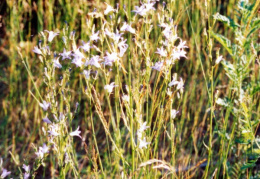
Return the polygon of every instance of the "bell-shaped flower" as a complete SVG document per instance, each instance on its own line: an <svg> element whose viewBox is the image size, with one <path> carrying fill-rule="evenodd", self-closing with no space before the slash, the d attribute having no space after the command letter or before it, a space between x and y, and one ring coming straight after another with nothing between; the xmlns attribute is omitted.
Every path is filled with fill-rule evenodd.
<svg viewBox="0 0 260 179"><path fill-rule="evenodd" d="M115 85L115 82L112 82L112 83L104 86L104 88L109 94L114 90L112 89L118 85Z"/></svg>
<svg viewBox="0 0 260 179"><path fill-rule="evenodd" d="M100 68L101 67L99 63L100 59L101 58L97 55L96 55L94 56L90 59L90 60L85 62L85 66L92 65L90 66L95 66L96 68Z"/></svg>
<svg viewBox="0 0 260 179"><path fill-rule="evenodd" d="M139 140L139 147L138 145L139 149L146 148L147 148L147 144L148 145L152 142L147 142L145 137L142 139L138 138Z"/></svg>
<svg viewBox="0 0 260 179"><path fill-rule="evenodd" d="M127 40L126 39L124 40L119 43L118 42L118 47L120 51L119 56L120 57L122 57L126 51L128 47L128 43L127 45L126 42Z"/></svg>
<svg viewBox="0 0 260 179"><path fill-rule="evenodd" d="M51 124L52 123L47 116L41 120L44 120L42 121L48 124Z"/></svg>
<svg viewBox="0 0 260 179"><path fill-rule="evenodd" d="M36 45L32 51L37 54L42 55L42 52Z"/></svg>
<svg viewBox="0 0 260 179"><path fill-rule="evenodd" d="M82 140L82 137L80 135L81 131L79 129L79 125L78 128L74 131L70 133L70 136L77 136L81 138Z"/></svg>
<svg viewBox="0 0 260 179"><path fill-rule="evenodd" d="M171 109L170 116L171 114L171 119L175 119L177 114L180 112L174 109Z"/></svg>
<svg viewBox="0 0 260 179"><path fill-rule="evenodd" d="M71 51L66 51L66 49L64 48L62 53L58 54L62 56L62 60L67 59L71 59L70 54L71 56Z"/></svg>
<svg viewBox="0 0 260 179"><path fill-rule="evenodd" d="M52 31L44 30L49 33L48 40L50 43L54 38L55 36L59 35L59 32L56 33Z"/></svg>
<svg viewBox="0 0 260 179"><path fill-rule="evenodd" d="M46 110L47 112L48 108L52 105L51 104L47 102L44 100L43 99L43 103L39 103L39 104L45 112Z"/></svg>
<svg viewBox="0 0 260 179"><path fill-rule="evenodd" d="M105 3L107 6L106 10L104 12L105 16L106 15L111 12L113 11L114 13L116 11L113 7L106 3Z"/></svg>
<svg viewBox="0 0 260 179"><path fill-rule="evenodd" d="M90 50L90 42L85 43L82 39L82 43L83 45L78 48L82 48L85 52L89 52Z"/></svg>
<svg viewBox="0 0 260 179"><path fill-rule="evenodd" d="M161 70L163 66L163 62L156 62L154 66L150 67L153 69L158 70L156 71L161 71Z"/></svg>
<svg viewBox="0 0 260 179"><path fill-rule="evenodd" d="M53 61L54 67L57 68L62 68L62 66L59 61L59 56L58 58L54 58Z"/></svg>
<svg viewBox="0 0 260 179"><path fill-rule="evenodd" d="M129 25L125 22L124 22L123 26L119 29L122 31L128 31L133 34L135 34L135 29L134 29Z"/></svg>
<svg viewBox="0 0 260 179"><path fill-rule="evenodd" d="M165 57L167 56L167 51L163 49L163 47L159 48L157 48L157 51L155 53L159 54L160 56Z"/></svg>
<svg viewBox="0 0 260 179"><path fill-rule="evenodd" d="M3 168L2 171L1 178L5 178L7 176L11 174L11 172Z"/></svg>

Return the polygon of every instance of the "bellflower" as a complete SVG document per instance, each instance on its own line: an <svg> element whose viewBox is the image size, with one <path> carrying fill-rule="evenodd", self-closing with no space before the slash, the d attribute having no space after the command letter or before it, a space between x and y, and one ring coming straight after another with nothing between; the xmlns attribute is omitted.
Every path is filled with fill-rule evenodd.
<svg viewBox="0 0 260 179"><path fill-rule="evenodd" d="M157 51L155 53L159 54L160 56L165 57L167 56L167 51L163 49L163 47L159 48L157 48Z"/></svg>
<svg viewBox="0 0 260 179"><path fill-rule="evenodd" d="M55 36L59 35L59 32L56 33L52 31L44 30L49 33L48 40L50 43L54 38Z"/></svg>
<svg viewBox="0 0 260 179"><path fill-rule="evenodd" d="M85 66L92 65L90 66L95 66L96 68L100 68L101 67L99 63L100 59L101 58L97 55L93 56L89 61L86 61Z"/></svg>
<svg viewBox="0 0 260 179"><path fill-rule="evenodd" d="M28 166L24 164L23 163L23 167L22 167L25 171L25 172L29 173L30 171L30 166L28 164Z"/></svg>
<svg viewBox="0 0 260 179"><path fill-rule="evenodd" d="M116 82L112 82L112 83L104 86L104 88L109 94L114 90L112 89L118 85L114 85L115 83Z"/></svg>
<svg viewBox="0 0 260 179"><path fill-rule="evenodd" d="M216 64L220 64L218 63L223 60L223 56L219 56L216 60Z"/></svg>
<svg viewBox="0 0 260 179"><path fill-rule="evenodd" d="M117 57L117 53L113 52L111 54L107 52L106 54L108 55L104 57L104 61L105 59L104 64L107 65L112 66L112 63L119 60L118 55Z"/></svg>
<svg viewBox="0 0 260 179"><path fill-rule="evenodd" d="M48 103L44 100L43 99L43 103L39 103L39 105L44 109L42 110L47 111L48 109L51 105L52 104Z"/></svg>
<svg viewBox="0 0 260 179"><path fill-rule="evenodd" d="M174 109L172 109L171 112L171 119L175 119L177 114L180 112Z"/></svg>
<svg viewBox="0 0 260 179"><path fill-rule="evenodd" d="M62 60L67 59L71 59L70 54L71 56L71 51L69 51L67 52L65 48L64 48L62 53L58 54L62 56Z"/></svg>
<svg viewBox="0 0 260 179"><path fill-rule="evenodd" d="M3 168L2 171L1 178L5 178L7 176L11 174L11 172Z"/></svg>
<svg viewBox="0 0 260 179"><path fill-rule="evenodd" d="M92 30L92 35L90 36L90 40L93 41L97 42L100 38L99 36L99 32L98 30L95 34L94 31L94 27Z"/></svg>
<svg viewBox="0 0 260 179"><path fill-rule="evenodd" d="M78 128L74 131L70 133L70 136L77 136L81 138L81 139L83 138L79 135L81 132L79 129L79 125Z"/></svg>
<svg viewBox="0 0 260 179"><path fill-rule="evenodd" d="M120 51L119 56L120 57L122 57L126 51L128 47L128 43L127 45L126 42L127 40L126 39L124 40L119 43L118 42L118 47Z"/></svg>
<svg viewBox="0 0 260 179"><path fill-rule="evenodd" d="M59 57L55 59L53 59L54 67L57 68L62 68L62 66L59 61Z"/></svg>
<svg viewBox="0 0 260 179"><path fill-rule="evenodd" d="M152 69L154 69L158 71L161 71L161 69L163 66L163 62L156 62L154 66L152 66Z"/></svg>
<svg viewBox="0 0 260 179"><path fill-rule="evenodd" d="M52 123L47 116L41 120L44 120L42 121L48 124L51 124Z"/></svg>
<svg viewBox="0 0 260 179"><path fill-rule="evenodd" d="M32 51L37 54L42 55L42 52L36 45Z"/></svg>
<svg viewBox="0 0 260 179"><path fill-rule="evenodd" d="M75 56L72 61L71 63L75 64L77 68L78 67L81 67L83 64L82 58L78 56Z"/></svg>
<svg viewBox="0 0 260 179"><path fill-rule="evenodd" d="M83 46L78 47L81 48L86 52L89 52L90 50L90 42L85 43L82 39L82 42Z"/></svg>
<svg viewBox="0 0 260 179"><path fill-rule="evenodd" d="M107 6L106 10L104 12L105 16L106 15L111 12L114 11L112 12L116 11L113 7L106 3L105 3Z"/></svg>
<svg viewBox="0 0 260 179"><path fill-rule="evenodd" d="M123 26L119 29L122 31L128 31L133 34L135 34L135 29L134 29L129 25L125 22L124 22Z"/></svg>
<svg viewBox="0 0 260 179"><path fill-rule="evenodd" d="M147 142L145 137L144 136L143 140L139 138L139 149L146 148L147 148L147 144L148 145L152 142Z"/></svg>
<svg viewBox="0 0 260 179"><path fill-rule="evenodd" d="M83 73L86 79L89 79L90 77L90 72L92 71L88 70L83 70Z"/></svg>

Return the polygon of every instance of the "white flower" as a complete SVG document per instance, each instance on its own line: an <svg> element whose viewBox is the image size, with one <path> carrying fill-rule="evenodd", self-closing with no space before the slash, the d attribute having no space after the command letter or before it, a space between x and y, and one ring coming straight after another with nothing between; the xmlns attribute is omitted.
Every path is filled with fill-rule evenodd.
<svg viewBox="0 0 260 179"><path fill-rule="evenodd" d="M48 123L46 124L51 124L52 123L47 116L44 118L43 117L43 122Z"/></svg>
<svg viewBox="0 0 260 179"><path fill-rule="evenodd" d="M134 12L137 14L142 15L140 16L145 16L148 10L146 9L144 5L143 5L139 7L137 6L135 6L135 10L131 11Z"/></svg>
<svg viewBox="0 0 260 179"><path fill-rule="evenodd" d="M146 148L148 147L146 146L152 142L147 142L145 137L144 136L143 140L139 138L139 149Z"/></svg>
<svg viewBox="0 0 260 179"><path fill-rule="evenodd" d="M59 35L59 32L56 33L52 31L44 30L49 33L48 40L50 43L52 41L55 36Z"/></svg>
<svg viewBox="0 0 260 179"><path fill-rule="evenodd" d="M167 51L163 49L163 47L159 48L157 48L157 51L155 53L159 54L160 56L165 57L167 56Z"/></svg>
<svg viewBox="0 0 260 179"><path fill-rule="evenodd" d="M46 102L47 101L43 100L43 103L39 103L39 105L44 109L42 110L47 111L51 104Z"/></svg>
<svg viewBox="0 0 260 179"><path fill-rule="evenodd" d="M135 29L134 29L129 25L125 22L124 22L123 26L119 29L122 31L128 31L133 34L135 34Z"/></svg>
<svg viewBox="0 0 260 179"><path fill-rule="evenodd" d="M90 59L90 60L85 62L85 66L91 65L92 66L96 66L94 67L100 68L101 67L99 63L100 59L101 58L97 55L96 55L94 56Z"/></svg>
<svg viewBox="0 0 260 179"><path fill-rule="evenodd" d="M22 169L23 168L28 174L30 171L30 166L28 164L28 166L24 164L23 165Z"/></svg>
<svg viewBox="0 0 260 179"><path fill-rule="evenodd" d="M36 45L32 51L37 54L42 55L42 52Z"/></svg>
<svg viewBox="0 0 260 179"><path fill-rule="evenodd" d="M99 36L99 32L98 30L95 34L94 31L94 27L92 30L92 35L90 36L90 40L93 41L97 41L101 38Z"/></svg>
<svg viewBox="0 0 260 179"><path fill-rule="evenodd" d="M73 55L76 59L76 57L79 58L83 58L81 59L85 58L84 54L79 51L79 48L75 50L73 54Z"/></svg>
<svg viewBox="0 0 260 179"><path fill-rule="evenodd" d="M81 132L79 129L79 125L78 128L74 131L70 133L70 136L77 136L81 138L81 139L83 138L79 135Z"/></svg>
<svg viewBox="0 0 260 179"><path fill-rule="evenodd" d="M25 172L24 175L24 179L29 179L30 175L30 173Z"/></svg>
<svg viewBox="0 0 260 179"><path fill-rule="evenodd" d="M180 80L177 86L178 91L179 90L183 90L184 86L184 83L182 78L180 78Z"/></svg>
<svg viewBox="0 0 260 179"><path fill-rule="evenodd" d="M186 52L182 49L180 50L174 50L174 51L171 56L173 60L178 59L180 59L182 57L188 58L184 55L186 55Z"/></svg>
<svg viewBox="0 0 260 179"><path fill-rule="evenodd" d="M180 112L174 109L172 109L171 112L171 119L175 119L176 115Z"/></svg>
<svg viewBox="0 0 260 179"><path fill-rule="evenodd" d="M11 172L3 168L2 171L1 178L5 178L7 176L11 174Z"/></svg>
<svg viewBox="0 0 260 179"><path fill-rule="evenodd" d="M114 7L113 9L112 6L108 5L110 4L105 3L107 6L106 11L105 9L104 13L106 16L109 12L114 11L115 11Z"/></svg>
<svg viewBox="0 0 260 179"><path fill-rule="evenodd" d="M129 103L130 99L129 95L125 95L125 93L122 97L122 100L127 103Z"/></svg>
<svg viewBox="0 0 260 179"><path fill-rule="evenodd" d="M107 65L112 66L112 63L119 60L119 59L116 52L112 52L111 54L107 52L106 54L108 55L104 57L104 61L105 59L104 64Z"/></svg>
<svg viewBox="0 0 260 179"><path fill-rule="evenodd" d="M78 67L81 67L83 64L82 58L78 56L75 56L72 61L71 63L75 64L77 68Z"/></svg>
<svg viewBox="0 0 260 179"><path fill-rule="evenodd" d="M146 8L147 11L154 10L156 9L153 7L155 3L156 2L150 2L150 0L148 0L148 2L144 4Z"/></svg>
<svg viewBox="0 0 260 179"><path fill-rule="evenodd" d="M223 56L219 56L216 60L216 64L220 64L218 63L223 60Z"/></svg>
<svg viewBox="0 0 260 179"><path fill-rule="evenodd" d="M44 154L49 152L49 148L47 147L45 143L44 142L43 147L39 147L39 150L34 154L36 154L38 158L42 159L44 156Z"/></svg>
<svg viewBox="0 0 260 179"><path fill-rule="evenodd" d="M92 71L88 70L83 70L83 73L86 79L89 79L90 77L90 72Z"/></svg>
<svg viewBox="0 0 260 179"><path fill-rule="evenodd" d="M161 69L163 66L163 62L156 62L154 66L152 66L152 69L154 69L158 71L161 71Z"/></svg>
<svg viewBox="0 0 260 179"><path fill-rule="evenodd" d="M176 79L176 75L175 77L174 75L172 81L167 85L170 87L174 85L177 85L179 83Z"/></svg>
<svg viewBox="0 0 260 179"><path fill-rule="evenodd" d="M82 42L83 46L78 47L81 48L86 52L89 52L90 50L90 42L85 43L82 39Z"/></svg>
<svg viewBox="0 0 260 179"><path fill-rule="evenodd" d="M50 128L49 126L50 130L48 130L48 133L53 136L57 136L61 134L58 133L59 129L58 125L52 124L51 126L50 124Z"/></svg>
<svg viewBox="0 0 260 179"><path fill-rule="evenodd" d="M120 50L119 56L122 57L126 51L128 47L128 44L126 44L127 39L126 41L126 39L124 40L119 43L118 42L118 47Z"/></svg>
<svg viewBox="0 0 260 179"><path fill-rule="evenodd" d="M188 46L186 46L186 41L182 41L180 38L180 42L177 48L179 49L177 50L180 50L184 48L188 48Z"/></svg>
<svg viewBox="0 0 260 179"><path fill-rule="evenodd" d="M110 83L112 84L106 85L105 84L104 89L109 93L110 93L114 90L112 89L118 85L113 85L116 83L114 82Z"/></svg>
<svg viewBox="0 0 260 179"><path fill-rule="evenodd" d="M59 61L59 57L55 59L53 59L54 67L57 68L62 68L62 66Z"/></svg>
<svg viewBox="0 0 260 179"><path fill-rule="evenodd" d="M147 122L144 122L140 127L137 132L141 133L145 131L145 130L149 128L149 126L146 126Z"/></svg>
<svg viewBox="0 0 260 179"><path fill-rule="evenodd" d="M62 56L62 60L66 59L70 59L71 51L68 51L68 53L64 47L63 52L63 53L58 54Z"/></svg>

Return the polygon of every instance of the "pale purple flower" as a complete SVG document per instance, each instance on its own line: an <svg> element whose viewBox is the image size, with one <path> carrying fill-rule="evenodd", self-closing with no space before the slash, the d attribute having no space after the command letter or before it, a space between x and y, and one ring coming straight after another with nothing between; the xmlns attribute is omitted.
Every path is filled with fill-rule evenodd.
<svg viewBox="0 0 260 179"><path fill-rule="evenodd" d="M118 85L115 85L115 82L112 82L112 83L104 86L104 88L109 94L114 90L112 89Z"/></svg>
<svg viewBox="0 0 260 179"><path fill-rule="evenodd" d="M101 58L97 55L93 56L89 61L86 61L85 66L91 65L92 66L96 66L94 67L100 68L101 67L99 63L100 59Z"/></svg>
<svg viewBox="0 0 260 179"><path fill-rule="evenodd" d="M66 51L66 49L64 48L62 53L59 54L62 56L62 60L67 59L72 59L70 58L71 52L72 51Z"/></svg>
<svg viewBox="0 0 260 179"><path fill-rule="evenodd" d="M73 56L79 58L83 58L81 59L85 58L84 54L80 52L79 48L75 50L73 54Z"/></svg>
<svg viewBox="0 0 260 179"><path fill-rule="evenodd" d="M29 179L30 175L30 173L25 172L24 175L24 179Z"/></svg>
<svg viewBox="0 0 260 179"><path fill-rule="evenodd" d="M50 130L48 130L48 133L53 136L57 136L61 134L58 133L59 129L59 127L57 125L53 124L51 125L50 126Z"/></svg>
<svg viewBox="0 0 260 179"><path fill-rule="evenodd" d="M163 49L163 47L159 48L157 48L157 51L155 53L159 54L160 56L165 57L167 56L167 51Z"/></svg>
<svg viewBox="0 0 260 179"><path fill-rule="evenodd" d="M186 41L182 41L180 38L180 42L177 48L179 49L177 50L180 50L184 48L188 48L188 46L186 46Z"/></svg>
<svg viewBox="0 0 260 179"><path fill-rule="evenodd" d="M7 176L11 174L11 172L3 168L2 171L1 178L5 178Z"/></svg>
<svg viewBox="0 0 260 179"><path fill-rule="evenodd" d="M48 124L51 124L52 123L47 116L41 120L44 120L42 121Z"/></svg>
<svg viewBox="0 0 260 179"><path fill-rule="evenodd" d="M82 58L78 56L75 56L72 61L71 63L75 64L77 67L81 67L83 64Z"/></svg>
<svg viewBox="0 0 260 179"><path fill-rule="evenodd" d="M142 15L140 16L145 16L148 11L143 4L142 6L138 7L139 6L135 6L135 10L131 11L134 12L137 14Z"/></svg>
<svg viewBox="0 0 260 179"><path fill-rule="evenodd" d="M163 66L163 62L156 62L154 66L152 66L152 69L154 69L158 71L161 71L161 69Z"/></svg>
<svg viewBox="0 0 260 179"><path fill-rule="evenodd" d="M223 60L223 56L219 56L216 60L216 64L218 64Z"/></svg>
<svg viewBox="0 0 260 179"><path fill-rule="evenodd" d="M106 65L112 66L112 63L119 60L119 59L116 52L112 52L111 54L107 52L106 54L107 54L104 58L105 61L104 62L105 66Z"/></svg>
<svg viewBox="0 0 260 179"><path fill-rule="evenodd" d="M23 168L28 174L30 171L30 166L28 164L28 166L24 164L23 165L22 169Z"/></svg>
<svg viewBox="0 0 260 179"><path fill-rule="evenodd" d="M182 57L188 58L186 56L186 50L185 52L182 48L181 50L174 50L172 54L171 55L171 56L173 60L178 59L180 59Z"/></svg>
<svg viewBox="0 0 260 179"><path fill-rule="evenodd" d="M86 52L89 52L90 50L90 42L85 43L82 39L82 42L83 46L78 47L81 48Z"/></svg>
<svg viewBox="0 0 260 179"><path fill-rule="evenodd" d="M177 86L177 89L182 91L184 87L184 82L182 78L180 78L180 80Z"/></svg>
<svg viewBox="0 0 260 179"><path fill-rule="evenodd" d="M83 73L86 79L89 79L90 77L90 72L92 71L88 70L83 70Z"/></svg>
<svg viewBox="0 0 260 179"><path fill-rule="evenodd" d="M32 51L37 54L42 55L42 52L36 45Z"/></svg>
<svg viewBox="0 0 260 179"><path fill-rule="evenodd" d="M172 81L167 85L170 87L174 85L176 85L180 82L177 81L175 76L174 75Z"/></svg>
<svg viewBox="0 0 260 179"><path fill-rule="evenodd" d="M51 105L51 104L47 102L44 100L43 99L43 103L39 103L39 105L44 109L42 110L47 111L48 109Z"/></svg>
<svg viewBox="0 0 260 179"><path fill-rule="evenodd" d="M52 31L44 30L49 33L48 40L50 43L52 41L55 36L59 35L59 32L56 33Z"/></svg>
<svg viewBox="0 0 260 179"><path fill-rule="evenodd" d="M74 131L70 133L70 136L77 136L81 138L82 140L82 137L80 135L81 131L79 129L79 125L78 128Z"/></svg>
<svg viewBox="0 0 260 179"><path fill-rule="evenodd" d="M94 27L92 30L92 35L90 36L90 40L93 41L97 42L100 38L99 36L99 32L98 30L95 34L94 31Z"/></svg>
<svg viewBox="0 0 260 179"><path fill-rule="evenodd" d="M126 41L126 39L124 40L119 43L118 42L118 47L120 50L119 57L122 57L126 51L128 47L128 44L126 44L127 39Z"/></svg>
<svg viewBox="0 0 260 179"><path fill-rule="evenodd" d="M39 150L36 152L34 153L36 154L38 158L42 159L44 156L44 154L49 152L49 146L48 148L44 142L43 147L39 147Z"/></svg>
<svg viewBox="0 0 260 179"><path fill-rule="evenodd" d="M111 12L113 11L114 13L116 11L113 7L106 3L105 3L107 6L106 10L104 12L105 16L106 15Z"/></svg>
<svg viewBox="0 0 260 179"><path fill-rule="evenodd" d="M122 31L128 31L133 34L135 34L135 29L134 29L129 25L125 22L124 22L123 26L119 29Z"/></svg>
<svg viewBox="0 0 260 179"><path fill-rule="evenodd" d="M54 59L56 58L53 59L54 67L57 68L62 68L62 66L59 61L59 56L58 58Z"/></svg>
<svg viewBox="0 0 260 179"><path fill-rule="evenodd" d="M147 144L148 145L152 142L147 142L145 137L144 136L143 140L139 138L138 137L139 141L139 149L146 148L147 148Z"/></svg>
<svg viewBox="0 0 260 179"><path fill-rule="evenodd" d="M148 2L144 4L146 8L147 11L153 10L157 10L153 7L155 3L156 2L150 2L150 0L148 0Z"/></svg>

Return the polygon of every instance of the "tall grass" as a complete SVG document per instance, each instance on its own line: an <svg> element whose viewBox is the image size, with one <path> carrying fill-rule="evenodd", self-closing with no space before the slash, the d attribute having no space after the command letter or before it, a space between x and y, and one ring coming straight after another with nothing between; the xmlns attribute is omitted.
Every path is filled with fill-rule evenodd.
<svg viewBox="0 0 260 179"><path fill-rule="evenodd" d="M101 1L85 1L51 0L29 1L1 1L1 56L0 95L1 102L0 143L2 161L0 166L2 177L6 169L12 173L6 177L25 178L29 175L33 178L169 178L255 178L259 177L257 164L259 153L258 135L259 115L259 43L257 37L259 29L259 1L225 1L218 0L214 1L157 1L153 6L156 10L151 9L147 15L141 15L132 11L146 2L133 1L107 2L114 10L105 15L107 4ZM174 59L172 65L168 61L183 40L188 48L181 48L187 53L178 60ZM75 65L72 60L76 60L77 49L84 44L81 40L93 47L88 50L80 49L84 56L82 65ZM123 33L119 42L125 41L124 47L128 48L123 54L116 39L111 38L117 29ZM75 54L68 59L59 58L60 66L54 59L60 56L64 49ZM164 33L168 26L173 34L180 38L172 39L165 43L167 38ZM135 33L120 30L125 21L135 29ZM99 67L89 63L96 54L100 56ZM61 32L52 40L48 41L49 33L43 30ZM104 64L113 51L117 54L115 61ZM90 36L98 31L99 40L94 41ZM46 110L41 107L44 100L51 106ZM43 53L39 55L32 51L36 46ZM167 52L166 58L158 49L162 47ZM79 127L80 133L72 133Z"/></svg>

